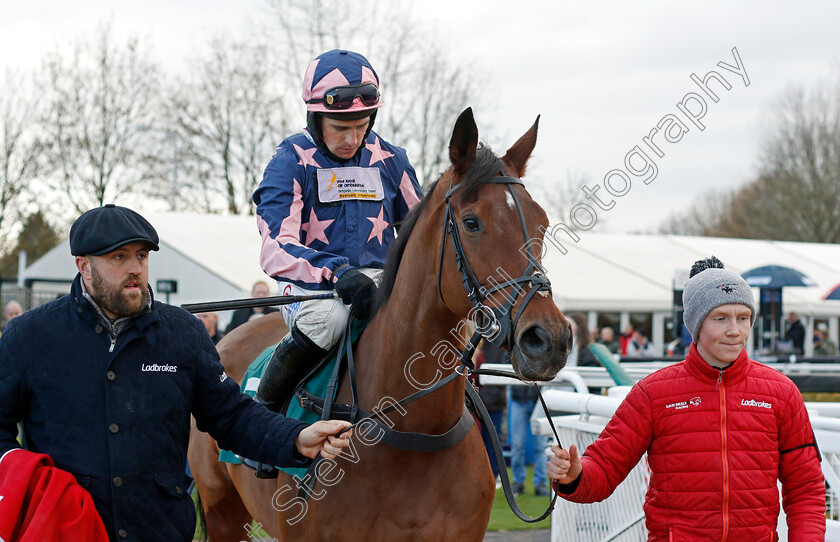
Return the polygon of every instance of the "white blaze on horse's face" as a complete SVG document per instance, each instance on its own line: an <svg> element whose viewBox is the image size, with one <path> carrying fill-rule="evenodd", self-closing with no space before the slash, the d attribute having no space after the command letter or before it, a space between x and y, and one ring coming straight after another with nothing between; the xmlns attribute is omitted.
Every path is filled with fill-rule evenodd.
<svg viewBox="0 0 840 542"><path fill-rule="evenodd" d="M516 209L515 203L513 198L511 194L507 192L505 193L506 201L508 206L511 211L515 211Z"/></svg>

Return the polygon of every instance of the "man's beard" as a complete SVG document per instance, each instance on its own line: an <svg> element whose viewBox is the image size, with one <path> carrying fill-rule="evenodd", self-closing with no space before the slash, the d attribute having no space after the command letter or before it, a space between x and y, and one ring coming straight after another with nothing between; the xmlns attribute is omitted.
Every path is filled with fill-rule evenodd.
<svg viewBox="0 0 840 542"><path fill-rule="evenodd" d="M91 295L101 308L113 314L118 318L140 315L148 304L149 298L148 284L135 275L131 275L118 285L114 285L106 282L93 265L91 265L92 290ZM140 295L129 294L125 290L125 285L130 282L138 282Z"/></svg>

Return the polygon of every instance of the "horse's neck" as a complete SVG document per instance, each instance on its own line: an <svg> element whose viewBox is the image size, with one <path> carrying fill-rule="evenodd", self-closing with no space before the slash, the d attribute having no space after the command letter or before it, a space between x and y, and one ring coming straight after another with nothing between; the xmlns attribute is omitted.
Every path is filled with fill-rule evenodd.
<svg viewBox="0 0 840 542"><path fill-rule="evenodd" d="M359 392L363 407L370 408L403 398L437 382L451 373L455 367L457 350L464 346L456 336L460 319L435 300L417 300L417 292L429 291L415 283L413 298L411 293L397 287L389 300L379 311L360 341L357 355ZM407 407L403 420L396 427L407 430L438 433L450 428L461 415L464 407L464 379L460 376L455 381Z"/></svg>

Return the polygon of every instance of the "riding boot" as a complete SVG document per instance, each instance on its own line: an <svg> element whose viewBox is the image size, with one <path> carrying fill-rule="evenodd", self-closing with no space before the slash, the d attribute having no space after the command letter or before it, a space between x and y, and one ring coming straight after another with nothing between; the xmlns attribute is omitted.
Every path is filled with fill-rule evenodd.
<svg viewBox="0 0 840 542"><path fill-rule="evenodd" d="M326 351L317 346L307 337L293 327L292 331L280 341L270 359L261 379L255 398L259 402L274 412L279 412L287 405L300 381L305 375L307 371L325 355ZM259 478L274 478L278 477L278 471L274 466L258 463L255 475ZM306 347L301 347L302 342Z"/></svg>
<svg viewBox="0 0 840 542"><path fill-rule="evenodd" d="M290 332L279 343L274 351L262 376L255 399L273 412L280 412L284 406L307 369L313 366L317 361L313 356L298 345Z"/></svg>

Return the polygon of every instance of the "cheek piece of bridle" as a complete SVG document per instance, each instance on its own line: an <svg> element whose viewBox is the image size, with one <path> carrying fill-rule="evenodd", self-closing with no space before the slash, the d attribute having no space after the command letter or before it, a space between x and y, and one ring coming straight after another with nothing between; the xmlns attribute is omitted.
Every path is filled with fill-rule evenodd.
<svg viewBox="0 0 840 542"><path fill-rule="evenodd" d="M537 292L546 292L551 295L551 284L533 252L520 202L511 185L525 185L519 178L504 176L491 178L487 183L494 184L504 184L513 200L518 216L527 254L528 265L522 276L515 279L509 278L503 282L494 281L489 289L481 285L470 265L465 253L450 200L452 195L461 185L452 186L445 195L446 208L438 266L438 288L440 299L444 302L441 284L443 257L447 234L451 240L458 270L461 274L464 288L474 308L472 321L476 324L475 342L462 353L461 362L471 368L471 360L474 349L481 337L498 347L506 346L513 354L515 350L520 359L523 359L513 336L519 320L528 304ZM504 295L505 301L498 306L490 307L485 303L493 294L507 288L512 288L512 295ZM525 296L515 316L511 318L513 307L524 292ZM527 294L521 285L528 285Z"/></svg>
<svg viewBox="0 0 840 542"><path fill-rule="evenodd" d="M508 176L498 176L486 181L493 184L503 184L514 202L523 236L528 264L522 276L502 282L494 281L490 288L483 287L472 269L466 256L460 236L455 215L450 202L451 197L461 184L450 187L445 196L446 207L438 265L438 288L440 299L445 303L441 286L442 276L442 265L447 234L451 240L458 270L461 274L465 291L473 306L471 321L476 325L476 331L460 354L460 366L452 373L466 376L470 374L500 376L524 380L513 372L481 369L476 369L471 359L482 337L497 347L506 346L513 356L524 359L514 337L519 320L528 304L539 291L551 295L551 284L533 251L520 201L513 189L513 185L525 186L521 179ZM505 464L499 439L490 417L474 386L467 380L466 391L482 421L487 427L498 465ZM516 516L525 522L534 523L542 520L549 516L554 507L557 496L555 492L547 510L539 518L531 518L521 511L515 500L506 469L500 468L500 477L507 502ZM531 382L535 388L558 445L560 441L549 410L536 383ZM493 294L509 288L512 294L503 294L504 302L495 306L488 306L486 302ZM515 317L511 317L513 307L524 293L524 297ZM522 286L528 287L527 293Z"/></svg>

